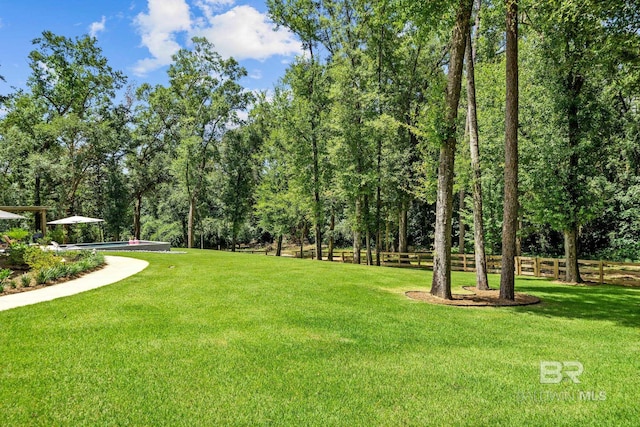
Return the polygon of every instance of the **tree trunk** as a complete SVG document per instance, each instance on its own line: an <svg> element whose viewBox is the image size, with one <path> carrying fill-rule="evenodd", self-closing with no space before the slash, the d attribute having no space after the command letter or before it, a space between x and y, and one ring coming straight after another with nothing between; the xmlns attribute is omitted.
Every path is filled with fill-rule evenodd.
<svg viewBox="0 0 640 427"><path fill-rule="evenodd" d="M322 230L323 224L322 213L322 209L320 197L320 178L317 141L316 142L315 129L312 129L312 141L313 163L313 174L314 196L314 223L315 241L317 260L322 261Z"/></svg>
<svg viewBox="0 0 640 427"><path fill-rule="evenodd" d="M368 194L364 196L364 211L365 235L366 253L366 257L367 265L371 265L373 264L371 243L370 216L369 196Z"/></svg>
<svg viewBox="0 0 640 427"><path fill-rule="evenodd" d="M277 239L277 243L276 252L275 256L280 257L282 252L283 235L281 234L279 234Z"/></svg>
<svg viewBox="0 0 640 427"><path fill-rule="evenodd" d="M446 122L447 136L440 149L440 155L438 171L438 182L436 208L436 219L434 241L434 264L431 294L446 299L451 299L451 230L453 201L453 184L456 140L456 126L461 87L463 62L473 0L460 0L456 17L456 23L452 36L450 52L450 60L447 79L446 100Z"/></svg>
<svg viewBox="0 0 640 427"><path fill-rule="evenodd" d="M577 227L572 227L564 231L565 258L566 260L566 281L572 283L581 283L582 281L579 271L578 260L578 232Z"/></svg>
<svg viewBox="0 0 640 427"><path fill-rule="evenodd" d="M361 233L360 229L362 221L361 220L361 209L359 196L357 196L355 203L355 210L356 224L354 228L353 247L353 264L360 264L361 237Z"/></svg>
<svg viewBox="0 0 640 427"><path fill-rule="evenodd" d="M566 191L568 192L571 205L569 208L570 212L569 225L564 231L566 266L566 281L576 283L581 282L578 265L578 247L577 243L578 235L578 220L575 210L579 203L578 184L579 176L578 177L579 157L577 150L579 145L580 131L578 116L578 99L584 82L583 77L570 71L567 80L567 89L570 95L569 103L567 112L568 126L568 142L570 150Z"/></svg>
<svg viewBox="0 0 640 427"><path fill-rule="evenodd" d="M300 240L300 258L303 259L304 257L304 242L306 227L306 225L303 225L301 229Z"/></svg>
<svg viewBox="0 0 640 427"><path fill-rule="evenodd" d="M195 213L195 198L191 196L189 205L188 222L187 226L188 238L188 248L193 248L194 241Z"/></svg>
<svg viewBox="0 0 640 427"><path fill-rule="evenodd" d="M474 48L471 42L471 32L468 33L467 44L466 62L467 78L468 115L470 152L472 171L473 199L474 237L474 253L476 269L476 287L480 290L485 290L489 289L487 274L487 270L484 237L483 206L479 144L479 140L477 120L474 60ZM478 19L476 16L476 28L478 25Z"/></svg>
<svg viewBox="0 0 640 427"><path fill-rule="evenodd" d="M328 248L328 261L333 261L334 245L334 240L335 218L335 214L333 210L332 208L332 210L330 220L330 225L329 232L330 232Z"/></svg>
<svg viewBox="0 0 640 427"><path fill-rule="evenodd" d="M382 235L381 215L382 205L381 193L380 178L380 153L378 159L378 180L376 200L376 219L375 256L376 260L375 263L376 267L381 265L381 257L382 243L381 239Z"/></svg>
<svg viewBox="0 0 640 427"><path fill-rule="evenodd" d="M517 0L507 0L506 33L506 101L505 130L504 209L503 213L502 258L500 292L500 298L514 300L515 296L515 269L514 262L516 251L516 239L518 220L518 47Z"/></svg>
<svg viewBox="0 0 640 427"><path fill-rule="evenodd" d="M235 230L232 230L232 252L236 252L237 240L237 234Z"/></svg>
<svg viewBox="0 0 640 427"><path fill-rule="evenodd" d="M518 232L516 236L516 249L515 256L520 257L522 253L522 235L521 237L523 227L522 216L520 213L518 220L518 224L517 228Z"/></svg>
<svg viewBox="0 0 640 427"><path fill-rule="evenodd" d="M462 188L459 193L459 241L458 240L459 251L460 255L465 253L465 226L463 216L463 211L465 207L465 192Z"/></svg>
<svg viewBox="0 0 640 427"><path fill-rule="evenodd" d="M321 230L322 226L319 222L315 224L315 238L316 242L315 243L317 260L321 261L322 259L322 232Z"/></svg>
<svg viewBox="0 0 640 427"><path fill-rule="evenodd" d="M408 252L408 201L404 198L401 203L399 215L398 238L398 252L403 253Z"/></svg>
<svg viewBox="0 0 640 427"><path fill-rule="evenodd" d="M140 240L141 232L141 221L140 223L141 216L141 212L142 196L143 195L139 194L135 196L134 207L133 227L134 239Z"/></svg>
<svg viewBox="0 0 640 427"><path fill-rule="evenodd" d="M34 196L34 206L41 206L41 179L38 173L36 173L35 181ZM41 230L44 237L46 224L43 225L41 215L35 214L35 230Z"/></svg>
<svg viewBox="0 0 640 427"><path fill-rule="evenodd" d="M385 251L388 252L390 251L390 222L387 217L385 224Z"/></svg>

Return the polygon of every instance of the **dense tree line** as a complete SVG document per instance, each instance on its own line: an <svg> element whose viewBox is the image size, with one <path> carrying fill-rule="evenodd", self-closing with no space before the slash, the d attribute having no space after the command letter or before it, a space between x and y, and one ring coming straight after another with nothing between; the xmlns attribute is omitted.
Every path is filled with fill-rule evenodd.
<svg viewBox="0 0 640 427"><path fill-rule="evenodd" d="M381 251L433 250L437 258L432 292L447 298L450 288L450 254L456 238L458 251L476 251L478 265L483 265L484 252L512 257L520 253L564 255L569 261L567 280L580 281L577 257L640 258L640 110L640 12L632 1L538 1L440 0L431 2L338 0L268 0L267 5L273 21L298 35L304 50L271 92L251 94L238 83L247 72L234 60L221 58L207 39L193 39L193 48L180 50L173 58L166 85L126 87L125 75L110 68L94 37L71 39L45 31L34 43L28 88L3 95L0 128L0 204L48 205L59 214L84 214L106 218L108 238L134 237L170 241L174 246L236 248L238 243L275 244L279 254L283 241L314 244L317 253L331 256L335 246L354 247L358 263L361 248L368 264L379 264ZM478 274L478 286L486 286L486 270Z"/></svg>

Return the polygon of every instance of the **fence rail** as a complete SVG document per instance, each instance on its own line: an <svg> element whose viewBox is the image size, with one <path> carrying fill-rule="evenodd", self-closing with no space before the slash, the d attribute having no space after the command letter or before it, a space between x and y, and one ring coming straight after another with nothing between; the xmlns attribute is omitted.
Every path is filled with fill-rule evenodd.
<svg viewBox="0 0 640 427"><path fill-rule="evenodd" d="M640 263L616 262L601 260L578 260L579 268L582 279L590 282L614 284L629 286L640 286ZM556 258L528 257L515 257L515 271L518 276L542 277L560 279L566 274L566 259ZM390 267L405 268L433 269L433 254L429 252L412 252L408 253L388 252L381 252L381 265ZM473 254L451 254L451 267L453 271L475 272L475 258ZM282 255L297 258L308 258L315 259L315 249L301 251L282 250ZM501 256L486 256L488 273L500 273L501 267ZM334 251L333 258L334 262L352 263L354 258L354 251ZM238 252L271 255L275 255L275 250L242 250ZM361 250L360 259L362 264L366 264L366 252ZM323 259L327 259L325 252Z"/></svg>

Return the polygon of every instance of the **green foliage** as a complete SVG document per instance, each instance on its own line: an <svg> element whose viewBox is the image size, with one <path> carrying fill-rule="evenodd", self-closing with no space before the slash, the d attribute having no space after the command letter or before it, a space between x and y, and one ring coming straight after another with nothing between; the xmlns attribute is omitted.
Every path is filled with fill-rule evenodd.
<svg viewBox="0 0 640 427"><path fill-rule="evenodd" d="M20 283L22 287L30 287L32 279L32 277L31 275L27 273L20 276Z"/></svg>
<svg viewBox="0 0 640 427"><path fill-rule="evenodd" d="M26 265L25 258L25 254L30 246L24 243L15 243L10 245L8 257L8 261L10 265L18 267Z"/></svg>
<svg viewBox="0 0 640 427"><path fill-rule="evenodd" d="M47 233L46 239L50 241L49 242L53 241L61 244L62 243L64 242L64 228L60 226L56 226L55 228L49 230Z"/></svg>
<svg viewBox="0 0 640 427"><path fill-rule="evenodd" d="M4 233L11 239L19 242L23 242L27 240L30 235L30 231L20 228L13 228Z"/></svg>
<svg viewBox="0 0 640 427"><path fill-rule="evenodd" d="M7 279L11 276L12 272L11 270L7 269L0 269L0 285L4 284L6 280Z"/></svg>
<svg viewBox="0 0 640 427"><path fill-rule="evenodd" d="M43 285L50 281L54 280L54 275L52 270L54 269L50 268L47 268L37 271L35 274L35 281L37 285Z"/></svg>
<svg viewBox="0 0 640 427"><path fill-rule="evenodd" d="M26 249L23 257L26 264L33 270L38 270L50 268L57 266L62 262L62 258L51 251L42 250L37 246L31 246Z"/></svg>
<svg viewBox="0 0 640 427"><path fill-rule="evenodd" d="M46 284L64 278L70 278L92 270L104 264L104 255L97 253L93 253L89 251L82 251L75 254L70 254L69 258L75 260L63 262L58 262L52 265L44 266L35 272L35 280L37 284Z"/></svg>

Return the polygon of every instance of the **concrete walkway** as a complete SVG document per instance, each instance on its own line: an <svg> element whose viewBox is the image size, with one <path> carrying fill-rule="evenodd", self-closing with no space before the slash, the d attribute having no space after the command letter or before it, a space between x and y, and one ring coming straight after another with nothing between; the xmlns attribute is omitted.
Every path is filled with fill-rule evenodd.
<svg viewBox="0 0 640 427"><path fill-rule="evenodd" d="M145 269L148 265L147 261L140 260L126 257L112 256L105 256L106 266L99 270L85 275L79 278L62 283L30 291L7 295L0 297L0 311L9 309L38 303L72 295L117 282L123 279L133 275Z"/></svg>

